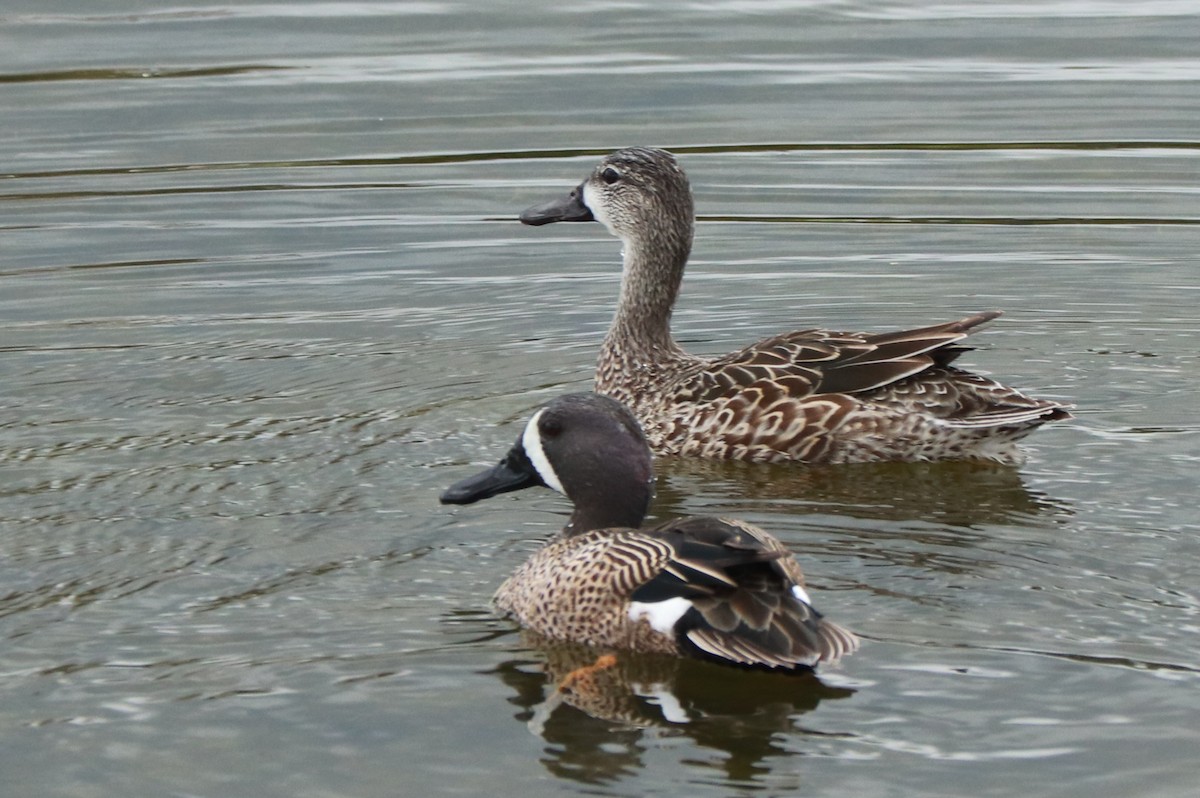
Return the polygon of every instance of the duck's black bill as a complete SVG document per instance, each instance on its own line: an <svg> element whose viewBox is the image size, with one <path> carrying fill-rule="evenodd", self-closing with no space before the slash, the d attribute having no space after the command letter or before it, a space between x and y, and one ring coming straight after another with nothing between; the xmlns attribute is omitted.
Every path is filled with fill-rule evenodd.
<svg viewBox="0 0 1200 798"><path fill-rule="evenodd" d="M527 209L520 214L519 219L524 224L535 226L564 221L573 222L595 221L591 211L583 202L583 186L581 185L565 196Z"/></svg>
<svg viewBox="0 0 1200 798"><path fill-rule="evenodd" d="M514 449L494 467L456 483L443 492L439 499L442 504L470 504L500 494L545 484L522 450Z"/></svg>

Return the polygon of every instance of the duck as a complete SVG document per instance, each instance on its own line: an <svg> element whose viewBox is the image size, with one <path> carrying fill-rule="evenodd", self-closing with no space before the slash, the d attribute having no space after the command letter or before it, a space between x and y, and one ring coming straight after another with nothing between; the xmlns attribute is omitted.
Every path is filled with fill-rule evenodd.
<svg viewBox="0 0 1200 798"><path fill-rule="evenodd" d="M599 354L593 390L625 403L640 422L655 454L768 462L839 463L887 461L982 460L1017 466L1025 457L1015 443L1046 422L1071 418L1070 404L1031 397L994 380L950 365L969 348L959 343L977 327L1002 315L999 311L980 312L957 320L904 331L872 333L804 329L775 335L722 357L706 358L687 353L671 336L670 321L693 242L694 206L688 178L672 153L654 147L632 147L611 153L569 194L526 209L518 218L525 225L538 226L558 222L598 221L623 243L623 270L617 308Z"/></svg>
<svg viewBox="0 0 1200 798"><path fill-rule="evenodd" d="M638 422L622 403L594 392L562 395L538 409L528 420L515 444L495 466L456 483L440 494L442 504L465 505L511 491L543 485L565 495L574 507L565 526L507 578L492 597L495 607L527 629L546 638L613 652L625 651L699 658L736 666L792 672L812 672L819 663L832 663L859 647L857 635L825 619L812 605L801 568L788 549L773 535L741 520L712 517L679 518L642 529L654 492L653 454Z"/></svg>

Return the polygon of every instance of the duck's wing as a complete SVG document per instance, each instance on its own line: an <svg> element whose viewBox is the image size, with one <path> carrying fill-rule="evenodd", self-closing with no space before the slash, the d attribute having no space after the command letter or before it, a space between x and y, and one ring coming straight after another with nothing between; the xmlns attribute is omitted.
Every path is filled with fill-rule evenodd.
<svg viewBox="0 0 1200 798"><path fill-rule="evenodd" d="M832 662L858 647L855 635L825 620L810 604L798 566L785 547L767 533L737 521L713 518L679 519L636 534L669 548L669 559L631 594L630 618L645 618L660 631L671 631L683 649L699 655L744 665L791 669L812 667L821 662Z"/></svg>
<svg viewBox="0 0 1200 798"><path fill-rule="evenodd" d="M729 397L753 386L773 385L795 400L825 394L860 394L885 387L936 366L946 366L968 348L956 345L974 328L1001 315L1000 311L991 311L936 325L910 330L876 334L835 332L817 329L799 330L768 338L740 351L713 361L679 386L678 399L701 403Z"/></svg>

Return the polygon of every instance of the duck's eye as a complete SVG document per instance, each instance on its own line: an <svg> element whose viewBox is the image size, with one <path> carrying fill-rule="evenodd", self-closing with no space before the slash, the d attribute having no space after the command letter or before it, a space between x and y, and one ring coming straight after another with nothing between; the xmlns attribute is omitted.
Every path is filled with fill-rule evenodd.
<svg viewBox="0 0 1200 798"><path fill-rule="evenodd" d="M560 420L553 417L544 417L540 422L538 426L541 433L544 437L551 438L555 437L561 433L562 429L562 425Z"/></svg>
<svg viewBox="0 0 1200 798"><path fill-rule="evenodd" d="M600 176L605 183L611 185L617 182L621 179L621 173L613 167L607 167L601 171Z"/></svg>

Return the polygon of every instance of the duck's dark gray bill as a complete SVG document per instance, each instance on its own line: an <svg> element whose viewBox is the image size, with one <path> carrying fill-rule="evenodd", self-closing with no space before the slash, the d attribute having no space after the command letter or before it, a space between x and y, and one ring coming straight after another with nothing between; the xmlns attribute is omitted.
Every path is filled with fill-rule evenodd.
<svg viewBox="0 0 1200 798"><path fill-rule="evenodd" d="M494 467L454 484L440 495L440 503L445 504L469 504L497 495L543 484L535 471L516 462L511 454Z"/></svg>
<svg viewBox="0 0 1200 798"><path fill-rule="evenodd" d="M591 211L582 201L583 190L582 184L566 196L527 209L520 214L519 218L522 223L535 226L564 221L573 222L595 221Z"/></svg>

